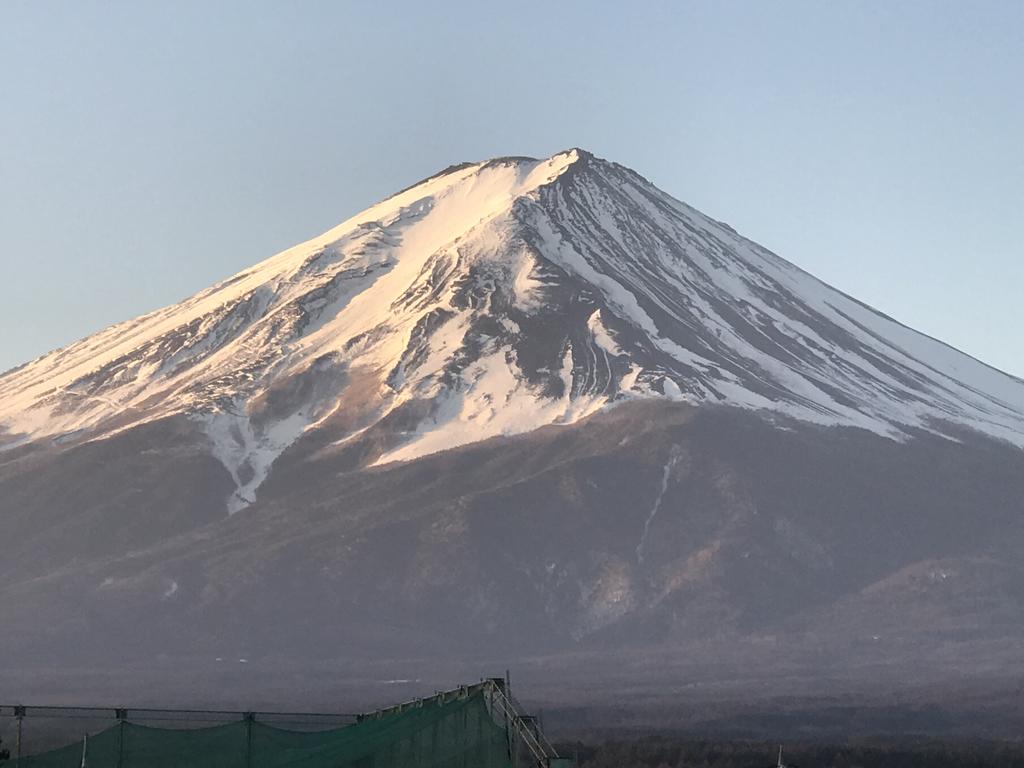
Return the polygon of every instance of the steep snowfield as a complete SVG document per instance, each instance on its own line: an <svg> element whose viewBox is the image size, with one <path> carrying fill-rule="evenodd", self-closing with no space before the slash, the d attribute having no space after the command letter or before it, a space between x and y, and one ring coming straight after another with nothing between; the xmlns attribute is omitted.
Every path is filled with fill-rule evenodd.
<svg viewBox="0 0 1024 768"><path fill-rule="evenodd" d="M337 227L175 305L117 325L0 376L0 447L46 437L63 443L95 438L167 415L185 414L201 425L238 486L230 510L250 504L276 457L298 437L346 409L361 412L345 439L387 419L415 424L377 462L403 460L502 434L525 432L549 424L574 422L622 398L663 397L773 411L818 424L855 426L900 439L913 427L946 433L955 424L1024 446L1024 383L876 313L659 190L634 172L576 149L542 160L512 157L453 167L370 208ZM361 394L357 406L344 394L357 385Z"/></svg>

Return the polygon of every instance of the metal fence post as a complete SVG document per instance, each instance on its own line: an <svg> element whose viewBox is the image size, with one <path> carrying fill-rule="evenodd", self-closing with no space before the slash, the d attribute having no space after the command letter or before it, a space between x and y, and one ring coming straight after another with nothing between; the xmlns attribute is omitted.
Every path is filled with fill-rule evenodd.
<svg viewBox="0 0 1024 768"><path fill-rule="evenodd" d="M251 768L252 762L252 729L255 718L255 712L247 712L244 714L246 726L246 741L245 764L246 768Z"/></svg>
<svg viewBox="0 0 1024 768"><path fill-rule="evenodd" d="M120 708L115 709L115 715L119 722L119 736L118 751L117 768L123 768L124 756L125 720L126 722L128 714L126 709Z"/></svg>
<svg viewBox="0 0 1024 768"><path fill-rule="evenodd" d="M20 768L20 762L22 754L22 722L26 714L26 707L22 706L14 706L14 712L16 719L16 760L15 762L16 768Z"/></svg>

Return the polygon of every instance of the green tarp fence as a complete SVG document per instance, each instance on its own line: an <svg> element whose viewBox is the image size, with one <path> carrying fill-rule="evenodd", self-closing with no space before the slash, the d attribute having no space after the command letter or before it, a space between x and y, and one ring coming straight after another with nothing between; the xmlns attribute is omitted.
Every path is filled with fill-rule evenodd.
<svg viewBox="0 0 1024 768"><path fill-rule="evenodd" d="M85 768L277 768L285 766L315 768L511 768L506 731L492 719L482 690L451 701L428 700L400 711L369 717L353 725L326 731L297 731L278 729L256 721L242 721L201 729L163 729L123 722L75 744L44 753L21 757L20 768L82 768L84 758Z"/></svg>

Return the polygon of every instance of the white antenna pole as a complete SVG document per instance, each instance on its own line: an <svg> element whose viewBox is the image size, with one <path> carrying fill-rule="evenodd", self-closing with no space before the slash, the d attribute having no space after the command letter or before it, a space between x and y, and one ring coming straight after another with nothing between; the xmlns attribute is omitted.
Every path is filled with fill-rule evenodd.
<svg viewBox="0 0 1024 768"><path fill-rule="evenodd" d="M83 746L81 764L81 768L87 768L87 743L88 737L86 733L83 738Z"/></svg>

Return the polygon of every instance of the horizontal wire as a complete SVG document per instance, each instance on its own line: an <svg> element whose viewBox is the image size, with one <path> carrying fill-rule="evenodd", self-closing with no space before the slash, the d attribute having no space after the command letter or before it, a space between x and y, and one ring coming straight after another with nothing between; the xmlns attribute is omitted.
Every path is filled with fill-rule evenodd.
<svg viewBox="0 0 1024 768"><path fill-rule="evenodd" d="M224 718L242 718L249 714L259 718L290 718L294 717L311 718L352 719L359 715L352 713L291 712L271 711L219 710L152 708L74 706L39 705L0 705L0 717L16 717L15 709L24 709L26 717L32 714L49 717L70 717L63 712L100 713L116 713L120 708L130 713L153 713L157 716L147 719L157 719L163 715L185 715L214 716Z"/></svg>

